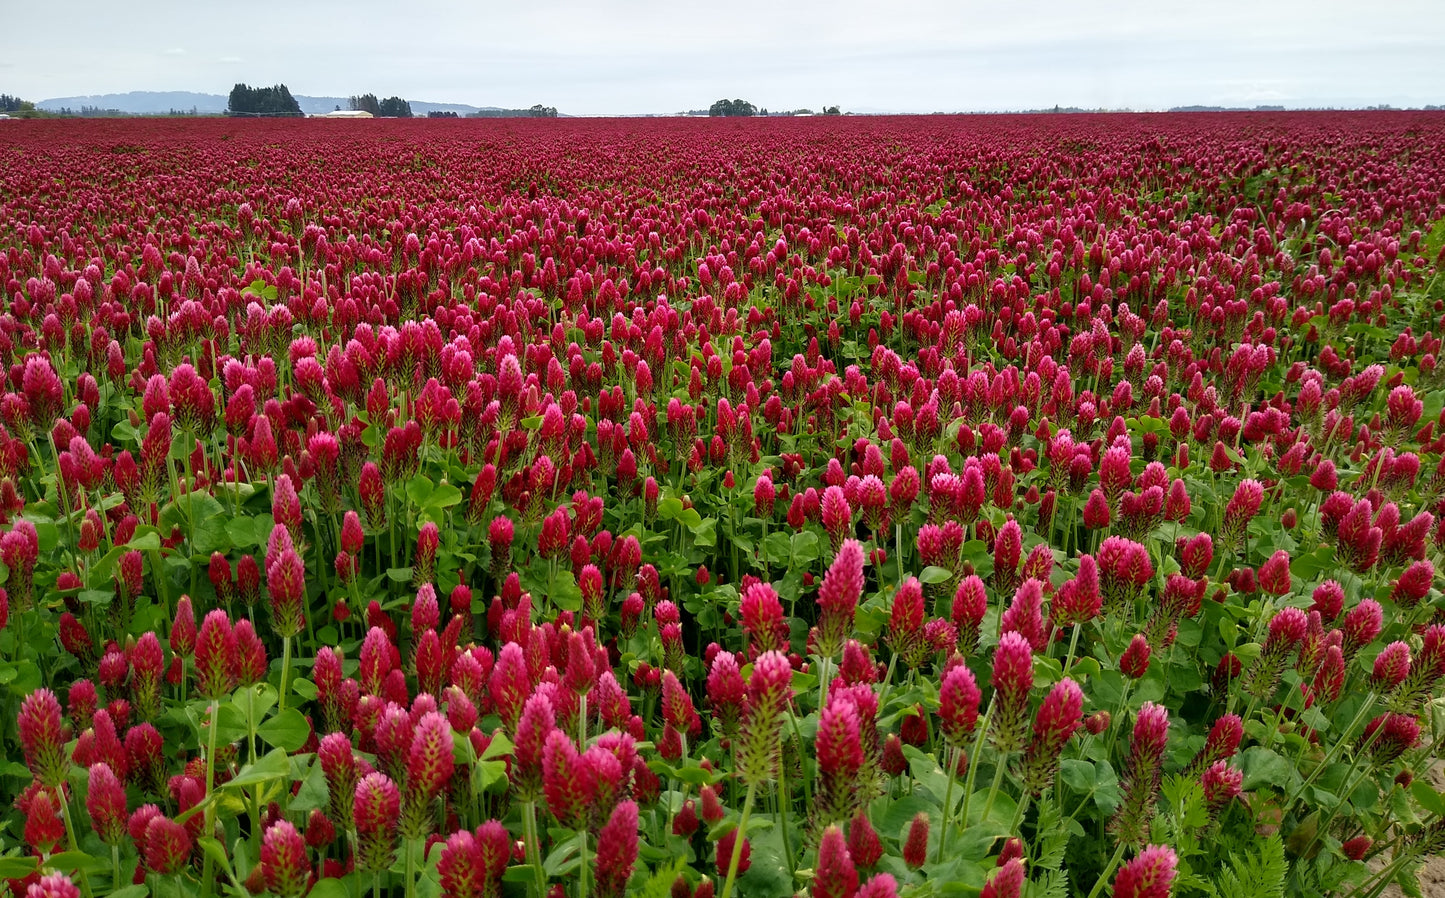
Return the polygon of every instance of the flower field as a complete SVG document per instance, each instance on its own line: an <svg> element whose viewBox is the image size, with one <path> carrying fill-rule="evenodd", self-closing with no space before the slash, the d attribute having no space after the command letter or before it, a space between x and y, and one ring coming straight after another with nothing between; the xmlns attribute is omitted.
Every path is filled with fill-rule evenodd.
<svg viewBox="0 0 1445 898"><path fill-rule="evenodd" d="M1445 849L1445 801L1435 757L1445 728L1445 376L1438 364L1445 321L1445 115L1423 112L757 120L11 122L0 131L0 563L0 879L14 896L412 896L729 898L1375 896Z"/></svg>

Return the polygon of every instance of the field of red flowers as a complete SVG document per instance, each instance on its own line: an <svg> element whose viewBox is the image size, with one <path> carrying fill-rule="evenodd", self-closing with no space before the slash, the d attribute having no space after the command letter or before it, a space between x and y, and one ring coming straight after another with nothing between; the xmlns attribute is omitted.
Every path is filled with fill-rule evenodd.
<svg viewBox="0 0 1445 898"><path fill-rule="evenodd" d="M1432 777L1445 719L1445 381L1438 363L1445 320L1445 115L1364 113L728 121L368 122L15 122L0 130L0 391L0 877L14 896L424 896L760 898L1375 896L1445 849L1445 799Z"/></svg>

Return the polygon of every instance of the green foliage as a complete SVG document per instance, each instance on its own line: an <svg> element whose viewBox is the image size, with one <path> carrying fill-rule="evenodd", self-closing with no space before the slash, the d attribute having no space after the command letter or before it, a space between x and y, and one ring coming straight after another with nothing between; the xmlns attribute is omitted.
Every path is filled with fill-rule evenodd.
<svg viewBox="0 0 1445 898"><path fill-rule="evenodd" d="M1282 840L1277 833L1262 842L1258 853L1230 853L1229 866L1221 870L1214 885L1214 893L1222 898L1283 898L1285 879L1289 871Z"/></svg>

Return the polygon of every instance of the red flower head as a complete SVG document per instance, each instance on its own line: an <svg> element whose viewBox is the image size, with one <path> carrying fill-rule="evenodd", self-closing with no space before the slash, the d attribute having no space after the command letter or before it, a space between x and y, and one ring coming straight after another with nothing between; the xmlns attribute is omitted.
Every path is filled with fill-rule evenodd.
<svg viewBox="0 0 1445 898"><path fill-rule="evenodd" d="M1042 613L1043 585L1040 580L1031 578L1026 580L1017 588L1011 604L1003 613L1001 621L1001 632L1016 632L1028 639L1032 648L1036 651L1042 651L1047 648L1050 632L1044 621Z"/></svg>
<svg viewBox="0 0 1445 898"><path fill-rule="evenodd" d="M864 554L861 544L849 538L843 542L819 589L818 602L820 610L815 649L822 658L833 658L841 651L853 628L855 611L864 586Z"/></svg>
<svg viewBox="0 0 1445 898"><path fill-rule="evenodd" d="M69 738L64 725L60 704L53 692L41 686L23 700L17 717L18 733L26 764L38 782L50 789L57 789L63 784L69 763L65 753L65 745Z"/></svg>
<svg viewBox="0 0 1445 898"><path fill-rule="evenodd" d="M462 830L452 834L443 847L438 864L438 875L443 894L465 898L475 898L482 893L482 872L478 847L473 832Z"/></svg>
<svg viewBox="0 0 1445 898"><path fill-rule="evenodd" d="M859 878L841 829L834 824L825 829L820 842L816 874L811 894L815 898L854 898L858 888Z"/></svg>
<svg viewBox="0 0 1445 898"><path fill-rule="evenodd" d="M1376 717L1367 724L1360 738L1360 746L1365 747L1374 763L1379 766L1390 764L1418 743L1420 734L1420 722L1413 716L1396 713L1388 713Z"/></svg>
<svg viewBox="0 0 1445 898"><path fill-rule="evenodd" d="M843 691L834 693L822 710L815 745L819 774L817 793L818 814L825 823L843 819L854 805L859 786L858 775L865 761L861 735L860 715L854 702Z"/></svg>
<svg viewBox="0 0 1445 898"><path fill-rule="evenodd" d="M522 798L527 801L540 794L543 783L544 750L551 732L556 729L555 715L551 701L546 694L539 690L526 699L525 707L513 729L515 748L513 764L511 770L513 784Z"/></svg>
<svg viewBox="0 0 1445 898"><path fill-rule="evenodd" d="M824 492L822 502L821 521L830 538L835 553L840 549L844 539L848 536L852 528L852 511L843 489L838 486L829 486Z"/></svg>
<svg viewBox="0 0 1445 898"><path fill-rule="evenodd" d="M24 815L22 834L25 842L30 845L34 853L42 857L50 855L56 846L65 836L66 829L53 792L43 788L35 788L29 794L28 801L22 794L22 811Z"/></svg>
<svg viewBox="0 0 1445 898"><path fill-rule="evenodd" d="M1411 656L1409 647L1405 642L1395 641L1386 646L1376 657L1370 681L1370 689L1379 692L1389 692L1403 683L1410 673L1411 665Z"/></svg>
<svg viewBox="0 0 1445 898"><path fill-rule="evenodd" d="M1137 716L1131 740L1130 755L1126 763L1125 796L1110 824L1110 828L1124 844L1141 844L1147 835L1160 785L1163 755L1167 745L1169 725L1168 711L1164 706L1145 701Z"/></svg>
<svg viewBox="0 0 1445 898"><path fill-rule="evenodd" d="M746 697L746 686L741 675L736 656L732 652L721 651L714 657L707 681L707 698L719 733L726 738L731 738L736 732L738 722Z"/></svg>
<svg viewBox="0 0 1445 898"><path fill-rule="evenodd" d="M354 790L353 817L358 835L358 866L364 870L381 871L390 866L394 852L395 834L400 812L400 793L394 782L382 773L374 772L361 779Z"/></svg>
<svg viewBox="0 0 1445 898"><path fill-rule="evenodd" d="M991 682L996 694L994 700L997 712L989 736L997 752L1011 752L1021 748L1028 731L1028 698L1033 682L1033 666L1032 649L1027 639L1017 633L1004 633L995 652Z"/></svg>
<svg viewBox="0 0 1445 898"><path fill-rule="evenodd" d="M1108 502L1102 490L1095 489L1091 493L1083 509L1083 521L1086 528L1090 530L1102 530L1108 527L1111 522L1111 515Z"/></svg>
<svg viewBox="0 0 1445 898"><path fill-rule="evenodd" d="M407 770L406 787L408 794L424 796L428 799L438 794L452 777L454 766L451 729L445 717L436 711L429 711L423 715L415 725L407 758Z"/></svg>
<svg viewBox="0 0 1445 898"><path fill-rule="evenodd" d="M1341 627L1344 635L1342 650L1348 660L1357 650L1373 641L1383 627L1383 609L1375 600L1367 598L1361 600L1358 605L1345 614Z"/></svg>
<svg viewBox="0 0 1445 898"><path fill-rule="evenodd" d="M1020 898L1026 874L1024 862L1021 858L1014 857L1001 864L983 888L980 898Z"/></svg>
<svg viewBox="0 0 1445 898"><path fill-rule="evenodd" d="M866 869L875 866L882 857L883 849L881 841L868 818L866 812L861 812L849 823L848 842L849 854L859 867Z"/></svg>
<svg viewBox="0 0 1445 898"><path fill-rule="evenodd" d="M353 799L360 772L350 739L344 733L334 732L323 737L318 745L317 755L327 784L330 800L328 809L330 817L343 829L349 829L352 823Z"/></svg>
<svg viewBox="0 0 1445 898"><path fill-rule="evenodd" d="M754 785L772 779L781 749L780 733L783 712L792 699L792 666L781 652L772 651L760 655L754 663L752 674L748 681L748 692L741 723L740 736L736 743L739 772L745 782Z"/></svg>
<svg viewBox="0 0 1445 898"><path fill-rule="evenodd" d="M224 610L217 609L207 613L199 632L195 653L195 665L198 690L204 697L215 700L227 695L235 686L237 661L237 640L228 615Z"/></svg>
<svg viewBox="0 0 1445 898"><path fill-rule="evenodd" d="M893 651L901 656L909 667L916 668L922 665L930 652L930 647L924 635L926 613L922 585L916 578L910 577L898 587L893 598L888 628L888 637Z"/></svg>
<svg viewBox="0 0 1445 898"><path fill-rule="evenodd" d="M146 867L151 871L164 875L175 874L188 862L192 847L192 837L185 827L158 813L149 819L144 832L144 858Z"/></svg>
<svg viewBox="0 0 1445 898"><path fill-rule="evenodd" d="M1220 760L1214 763L1207 768L1201 777L1201 784L1203 788L1206 806L1211 814L1217 814L1230 802L1240 794L1243 780L1243 772L1230 766L1227 761Z"/></svg>
<svg viewBox="0 0 1445 898"><path fill-rule="evenodd" d="M740 609L742 624L749 636L751 653L756 657L767 652L787 649L788 625L776 591L767 583L755 583L747 588L742 597Z"/></svg>
<svg viewBox="0 0 1445 898"><path fill-rule="evenodd" d="M957 663L949 667L943 675L939 693L940 708L939 713L941 731L948 744L955 749L962 748L976 727L981 694L973 674L965 664Z"/></svg>
<svg viewBox="0 0 1445 898"><path fill-rule="evenodd" d="M597 895L601 898L621 898L626 892L626 885L632 874L638 855L638 808L635 802L629 800L618 803L597 835L596 870Z"/></svg>
<svg viewBox="0 0 1445 898"><path fill-rule="evenodd" d="M1082 721L1083 691L1072 679L1065 678L1053 686L1041 705L1034 721L1032 737L1023 757L1024 785L1036 796L1049 788L1058 770L1060 758L1068 741Z"/></svg>
<svg viewBox="0 0 1445 898"><path fill-rule="evenodd" d="M126 833L127 814L125 789L108 764L100 762L90 766L86 805L92 827L102 841L109 845L118 845Z"/></svg>
<svg viewBox="0 0 1445 898"><path fill-rule="evenodd" d="M169 638L171 651L175 654L188 657L194 649L197 636L196 620L191 600L188 595L183 595L178 599L177 607Z"/></svg>
<svg viewBox="0 0 1445 898"><path fill-rule="evenodd" d="M888 873L879 873L867 882L858 892L856 898L897 898L898 894L896 880Z"/></svg>
<svg viewBox="0 0 1445 898"><path fill-rule="evenodd" d="M298 898L307 892L311 871L305 842L295 826L284 818L272 824L264 833L261 851L261 863L265 873L266 887L281 898Z"/></svg>
<svg viewBox="0 0 1445 898"><path fill-rule="evenodd" d="M1275 596L1280 596L1289 593L1291 588L1289 565L1290 560L1288 553L1283 550L1278 550L1258 569L1259 584L1264 591Z"/></svg>
<svg viewBox="0 0 1445 898"><path fill-rule="evenodd" d="M1143 634L1135 634L1120 659L1120 669L1126 676L1136 680L1142 678L1147 672L1150 662L1151 648Z"/></svg>
<svg viewBox="0 0 1445 898"><path fill-rule="evenodd" d="M911 869L918 869L926 862L929 836L930 820L928 812L919 812L913 819L909 827L902 850L903 860Z"/></svg>
<svg viewBox="0 0 1445 898"><path fill-rule="evenodd" d="M957 629L959 648L964 654L970 654L977 649L980 631L987 609L986 589L982 579L972 574L963 579L956 590L951 608L950 618Z"/></svg>
<svg viewBox="0 0 1445 898"><path fill-rule="evenodd" d="M305 627L305 564L293 546L291 532L279 522L272 531L267 558L267 586L270 597L272 626L277 635L286 638L296 635Z"/></svg>
<svg viewBox="0 0 1445 898"><path fill-rule="evenodd" d="M1121 868L1114 881L1113 898L1169 898L1173 881L1176 873L1177 857L1174 851L1168 847L1151 845L1145 848Z"/></svg>
<svg viewBox="0 0 1445 898"><path fill-rule="evenodd" d="M1002 527L995 538L993 555L994 559L993 584L1000 595L1010 595L1018 586L1018 569L1022 554L1022 529L1016 520L1010 519Z"/></svg>

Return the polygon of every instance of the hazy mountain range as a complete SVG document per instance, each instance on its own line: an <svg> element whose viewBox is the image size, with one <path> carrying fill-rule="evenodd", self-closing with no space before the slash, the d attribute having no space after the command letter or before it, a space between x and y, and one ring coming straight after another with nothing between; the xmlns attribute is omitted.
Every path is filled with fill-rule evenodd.
<svg viewBox="0 0 1445 898"><path fill-rule="evenodd" d="M195 111L202 114L220 114L226 110L228 99L225 95L180 91L134 91L125 93L50 98L38 101L36 107L48 111L67 109L78 112L82 107L117 110L132 114L165 114L172 111L183 112ZM319 114L348 108L349 97L328 97L293 94L304 114ZM479 107L470 105L409 100L414 116L424 116L431 111L448 111L463 115L495 107Z"/></svg>

